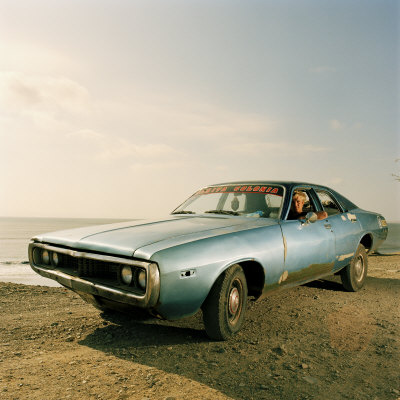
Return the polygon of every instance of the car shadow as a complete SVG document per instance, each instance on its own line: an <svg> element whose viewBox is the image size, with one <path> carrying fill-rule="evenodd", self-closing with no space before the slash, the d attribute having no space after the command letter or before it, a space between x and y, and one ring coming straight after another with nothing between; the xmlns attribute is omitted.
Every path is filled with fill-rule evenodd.
<svg viewBox="0 0 400 400"><path fill-rule="evenodd" d="M122 313L109 311L100 313L103 321L103 327L98 328L90 335L80 342L81 344L102 350L111 350L117 342L118 346L128 344L137 348L143 348L162 345L167 346L192 343L210 342L201 324L201 313L192 317L183 319L178 321L171 321L161 320L144 313L133 315Z"/></svg>
<svg viewBox="0 0 400 400"><path fill-rule="evenodd" d="M324 358L318 358L321 350L333 365L341 363L341 353L330 345L331 340L326 317L352 302L366 308L365 304L376 304L374 309L368 308L368 312L378 323L390 300L400 298L400 280L376 278L368 278L366 289L356 293L345 292L340 283L340 278L336 276L331 279L318 280L299 287L277 293L261 301L249 303L245 324L240 332L228 341L216 342L207 338L203 325L201 312L191 317L176 321L166 321L141 317L134 319L129 315L119 314L103 314L105 321L77 343L130 362L147 366L199 382L235 399L251 398L263 400L267 384L270 398L292 398L293 386L299 390L298 394L313 397L313 387L299 384L298 375L304 376L304 364L313 363L313 372L326 369ZM377 358L375 346L371 346L366 350L366 357ZM327 381L338 379L336 375L327 376ZM357 393L348 393L350 397ZM383 307L382 298L386 299ZM375 324L370 329L377 329Z"/></svg>
<svg viewBox="0 0 400 400"><path fill-rule="evenodd" d="M333 278L325 279L321 279L309 282L303 285L308 287L321 289L322 290L326 290L340 292L344 292L345 290L343 286L340 281L340 277L331 277Z"/></svg>

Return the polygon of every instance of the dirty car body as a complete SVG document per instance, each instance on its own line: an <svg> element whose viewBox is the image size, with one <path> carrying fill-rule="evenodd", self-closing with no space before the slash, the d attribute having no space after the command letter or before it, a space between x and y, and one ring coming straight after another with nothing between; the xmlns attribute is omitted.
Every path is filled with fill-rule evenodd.
<svg viewBox="0 0 400 400"><path fill-rule="evenodd" d="M136 308L146 309L153 315L171 320L193 315L201 308L207 334L217 340L227 339L241 328L248 298L261 299L270 293L338 273L346 290L356 291L363 287L367 272L367 253L376 249L386 238L388 229L385 219L379 214L363 210L335 191L324 186L298 182L253 181L249 182L234 182L212 185L199 190L168 216L158 220L145 220L74 229L35 236L29 246L29 258L33 270L43 276L57 281L100 309L117 309L134 313ZM288 218L294 191L302 191L306 196L304 211L309 213L302 219L292 220ZM326 218L317 221L316 214L322 211L328 213Z"/></svg>

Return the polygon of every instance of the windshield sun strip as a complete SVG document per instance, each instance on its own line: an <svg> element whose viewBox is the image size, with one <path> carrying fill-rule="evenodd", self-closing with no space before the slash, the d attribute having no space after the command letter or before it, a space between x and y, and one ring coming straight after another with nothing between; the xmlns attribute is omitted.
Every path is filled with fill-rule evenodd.
<svg viewBox="0 0 400 400"><path fill-rule="evenodd" d="M223 194L234 193L241 194L239 193L248 194L265 194L274 195L282 198L279 209L276 219L280 219L284 205L284 201L286 194L286 188L284 185L263 183L264 184L241 184L210 186L205 187L196 192L191 196L184 202L174 210L171 214L186 214L185 210L184 209L180 210L182 208L189 205L198 198L206 194ZM210 189L210 191L205 192L203 191ZM190 214L193 212L188 212L187 214ZM212 191L211 189L218 189ZM243 188L246 187L247 191ZM225 190L221 190L225 188ZM248 190L249 188L252 190ZM266 190L271 189L268 191Z"/></svg>

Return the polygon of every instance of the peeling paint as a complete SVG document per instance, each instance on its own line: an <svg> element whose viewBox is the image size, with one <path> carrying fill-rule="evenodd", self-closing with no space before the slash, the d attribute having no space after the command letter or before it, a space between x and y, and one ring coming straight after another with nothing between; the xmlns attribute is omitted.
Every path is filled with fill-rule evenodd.
<svg viewBox="0 0 400 400"><path fill-rule="evenodd" d="M307 281L314 280L321 276L330 274L333 269L334 262L330 263L318 264L312 264L307 267L301 269L296 271L291 271L289 275L288 270L287 270L282 274L281 278L284 278L285 272L288 274L285 279L281 279L281 284L286 280L285 285L296 284Z"/></svg>
<svg viewBox="0 0 400 400"><path fill-rule="evenodd" d="M274 283L270 284L265 284L263 290L262 295L257 299L260 300L277 291L282 290L286 288L296 286L314 280L318 279L324 276L328 276L332 274L334 263L315 264L312 264L307 267L297 271L291 272L285 270L280 277L279 280ZM282 284L284 280L286 284Z"/></svg>
<svg viewBox="0 0 400 400"><path fill-rule="evenodd" d="M280 277L278 283L280 284L286 280L287 280L288 276L289 275L287 270L285 270Z"/></svg>
<svg viewBox="0 0 400 400"><path fill-rule="evenodd" d="M345 215L341 215L341 219L344 221L346 221L346 219Z"/></svg>
<svg viewBox="0 0 400 400"><path fill-rule="evenodd" d="M283 236L284 252L284 261L286 261L287 251L287 242L285 236Z"/></svg>
<svg viewBox="0 0 400 400"><path fill-rule="evenodd" d="M357 220L357 218L355 214L347 213L347 215L350 221L351 220Z"/></svg>
<svg viewBox="0 0 400 400"><path fill-rule="evenodd" d="M348 258L353 257L354 253L351 253L347 254L338 256L338 261L342 261Z"/></svg>

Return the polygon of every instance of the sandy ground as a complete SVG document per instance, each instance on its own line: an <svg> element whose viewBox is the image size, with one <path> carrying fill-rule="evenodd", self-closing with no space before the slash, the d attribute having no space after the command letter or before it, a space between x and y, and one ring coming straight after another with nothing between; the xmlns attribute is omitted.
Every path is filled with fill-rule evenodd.
<svg viewBox="0 0 400 400"><path fill-rule="evenodd" d="M63 288L21 285L9 283L0 283L0 399L160 399L164 400L191 399L379 399L400 399L400 256L371 256L367 286L358 293L348 293L343 291L337 277L318 281L274 295L262 301L249 304L244 330L227 342L212 342L205 337L200 314L180 321L171 322L118 316L108 317L84 302L75 294Z"/></svg>

